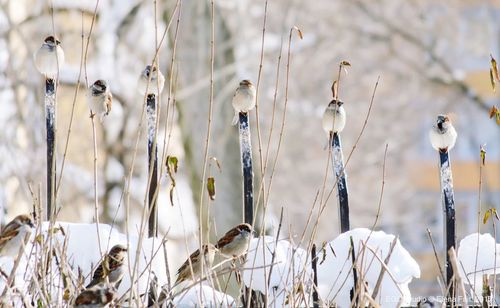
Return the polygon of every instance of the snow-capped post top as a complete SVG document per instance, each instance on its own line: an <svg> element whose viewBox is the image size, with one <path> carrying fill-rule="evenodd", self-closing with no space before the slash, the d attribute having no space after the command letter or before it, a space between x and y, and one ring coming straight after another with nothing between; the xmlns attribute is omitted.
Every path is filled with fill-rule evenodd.
<svg viewBox="0 0 500 308"><path fill-rule="evenodd" d="M451 122L450 118L446 115L438 115L435 123L429 132L429 136L432 147L439 152L446 153L454 147L457 137L457 133Z"/></svg>
<svg viewBox="0 0 500 308"><path fill-rule="evenodd" d="M65 59L63 50L61 46L61 42L57 38L53 36L47 36L41 46L34 54L34 59L35 65L38 71L46 77L52 79L56 77L58 73L61 69Z"/></svg>
<svg viewBox="0 0 500 308"><path fill-rule="evenodd" d="M138 82L138 90L142 95L151 94L158 95L162 92L164 87L165 79L163 75L159 69L155 66L147 65L140 75Z"/></svg>
<svg viewBox="0 0 500 308"><path fill-rule="evenodd" d="M236 125L238 121L238 113L246 113L254 108L256 104L256 90L253 84L250 80L245 79L240 82L239 86L236 90L232 101L232 105L235 111L235 114L231 125Z"/></svg>

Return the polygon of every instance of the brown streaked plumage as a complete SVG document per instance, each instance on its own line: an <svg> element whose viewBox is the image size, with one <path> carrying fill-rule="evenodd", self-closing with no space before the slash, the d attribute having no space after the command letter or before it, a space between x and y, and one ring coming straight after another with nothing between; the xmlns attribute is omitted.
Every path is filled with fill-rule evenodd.
<svg viewBox="0 0 500 308"><path fill-rule="evenodd" d="M125 272L124 266L126 259L127 248L122 245L116 245L111 248L109 253L105 256L103 261L99 265L94 272L92 280L87 286L88 289L93 286L107 281L111 284L118 288Z"/></svg>
<svg viewBox="0 0 500 308"><path fill-rule="evenodd" d="M246 254L250 241L253 237L253 230L251 224L243 223L238 225L230 230L221 238L220 238L215 246L220 252L222 254L227 257L232 257L236 258Z"/></svg>
<svg viewBox="0 0 500 308"><path fill-rule="evenodd" d="M202 261L203 263L203 270L207 271L211 270L212 265L217 248L211 244L204 244L202 248L204 259L200 255L200 249L198 249L192 253L189 257L181 266L178 270L177 273L178 276L175 285L177 285L183 281L190 280L194 281L202 277L203 275L201 271L202 269Z"/></svg>
<svg viewBox="0 0 500 308"><path fill-rule="evenodd" d="M19 249L20 245L22 245L27 234L32 232L34 225L30 216L26 215L19 215L16 217L3 228L0 234L0 255L5 256L17 256Z"/></svg>
<svg viewBox="0 0 500 308"><path fill-rule="evenodd" d="M81 292L76 298L74 303L74 307L85 307L90 308L107 307L116 297L116 290L112 287L108 285L102 283L96 285Z"/></svg>

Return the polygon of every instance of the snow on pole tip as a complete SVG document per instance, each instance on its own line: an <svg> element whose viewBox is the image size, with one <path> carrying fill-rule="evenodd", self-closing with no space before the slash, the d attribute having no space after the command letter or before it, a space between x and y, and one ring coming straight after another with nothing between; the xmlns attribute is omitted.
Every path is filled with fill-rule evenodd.
<svg viewBox="0 0 500 308"><path fill-rule="evenodd" d="M360 241L366 241L370 233L369 229L359 228L341 234L335 239L327 244L325 262L318 264L318 286L320 298L323 302L333 301L340 307L350 307L350 291L353 286L353 281L349 251L350 245L350 236L353 238L355 251L357 256L363 253ZM411 295L408 285L414 278L420 278L420 269L418 264L401 244L398 239L389 262L388 267L395 281L386 273L383 278L379 293L375 299L383 307L398 307L399 301L403 306L411 303ZM358 266L363 273L365 281L368 285L368 289L371 294L380 274L381 265L370 250L365 249L365 257L358 257ZM375 231L370 236L367 246L376 251L380 259L384 260L387 256L395 236L381 231ZM322 252L317 252L322 260ZM331 251L335 251L335 256Z"/></svg>

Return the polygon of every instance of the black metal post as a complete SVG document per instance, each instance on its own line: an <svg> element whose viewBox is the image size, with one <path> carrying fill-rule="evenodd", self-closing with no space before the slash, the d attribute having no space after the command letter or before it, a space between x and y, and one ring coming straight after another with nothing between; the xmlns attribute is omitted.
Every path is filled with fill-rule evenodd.
<svg viewBox="0 0 500 308"><path fill-rule="evenodd" d="M351 256L352 263L353 267L352 272L353 270L353 287L350 291L350 297L351 303L353 302L355 295L356 289L358 285L358 280L356 268L356 263L355 248L352 236L350 236ZM354 307L357 307L358 300L358 296L354 302Z"/></svg>
<svg viewBox="0 0 500 308"><path fill-rule="evenodd" d="M55 155L56 149L56 108L55 85L55 80L50 78L45 78L45 102L46 124L47 161L47 193L46 216L47 220L52 219L55 199L56 167L56 159Z"/></svg>
<svg viewBox="0 0 500 308"><path fill-rule="evenodd" d="M316 246L317 245L313 244L311 250L311 261L313 273L313 285L314 283L312 296L313 298L313 308L319 308L319 304L318 287L317 265L316 247Z"/></svg>
<svg viewBox="0 0 500 308"><path fill-rule="evenodd" d="M248 113L240 112L239 115L239 129L240 143L241 161L243 173L243 181L244 203L244 221L252 226L253 224L254 207L253 202L253 180L252 157L251 139L249 123L248 117Z"/></svg>
<svg viewBox="0 0 500 308"><path fill-rule="evenodd" d="M454 298L455 291L454 293L453 276L453 270L448 252L452 247L456 247L456 228L455 211L453 187L452 172L450 159L448 150L447 152L439 151L440 159L440 177L443 208L445 221L444 222L444 227L446 251L446 261L445 265L446 269L446 284L450 286L449 288L448 297Z"/></svg>
<svg viewBox="0 0 500 308"><path fill-rule="evenodd" d="M334 173L337 180L337 184L339 204L339 218L340 220L341 234L350 230L349 210L348 197L348 191L346 179L346 174L344 169L343 156L340 137L337 132L332 134L331 138L332 156Z"/></svg>
<svg viewBox="0 0 500 308"><path fill-rule="evenodd" d="M149 237L157 236L157 223L158 218L157 201L158 170L157 145L155 141L156 129L157 110L155 94L147 94L147 109L146 107L148 135L148 175L150 179L150 184L148 190L148 204L149 210L148 233Z"/></svg>

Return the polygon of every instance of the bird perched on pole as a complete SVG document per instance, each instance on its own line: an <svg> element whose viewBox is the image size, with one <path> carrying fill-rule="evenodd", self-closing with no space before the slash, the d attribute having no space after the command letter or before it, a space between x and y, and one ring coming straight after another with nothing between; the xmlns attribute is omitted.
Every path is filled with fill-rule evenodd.
<svg viewBox="0 0 500 308"><path fill-rule="evenodd" d="M255 107L256 103L256 90L254 86L251 81L247 80L242 80L237 88L233 97L232 103L235 113L232 123L232 125L236 125L238 121L238 114L241 112L247 112L251 110Z"/></svg>
<svg viewBox="0 0 500 308"><path fill-rule="evenodd" d="M344 129L346 122L346 114L345 110L343 106L343 102L333 99L328 105L323 115L322 124L323 128L327 134L332 133L340 133Z"/></svg>
<svg viewBox="0 0 500 308"><path fill-rule="evenodd" d="M457 133L451 122L451 121L447 115L438 115L435 125L434 124L429 133L431 144L434 149L443 153L445 153L453 148L455 144L457 137Z"/></svg>
<svg viewBox="0 0 500 308"><path fill-rule="evenodd" d="M112 95L108 85L106 81L99 79L92 84L89 88L88 95L88 102L90 110L90 116L92 119L95 115L99 115L101 123L103 122L104 116L107 116L111 110L112 104Z"/></svg>
<svg viewBox="0 0 500 308"><path fill-rule="evenodd" d="M15 257L18 255L20 247L25 244L25 239L27 235L31 234L31 233L35 227L30 216L26 215L20 215L16 217L3 228L0 234L0 256L6 256Z"/></svg>
<svg viewBox="0 0 500 308"><path fill-rule="evenodd" d="M34 54L34 62L37 69L40 73L46 76L46 78L54 79L57 75L61 68L64 63L65 58L63 50L61 46L61 42L57 38L53 36L47 36L42 45Z"/></svg>
<svg viewBox="0 0 500 308"><path fill-rule="evenodd" d="M89 288L101 283L107 282L118 289L126 269L127 249L124 245L114 245L106 256L96 269L93 274L92 281L86 286Z"/></svg>

